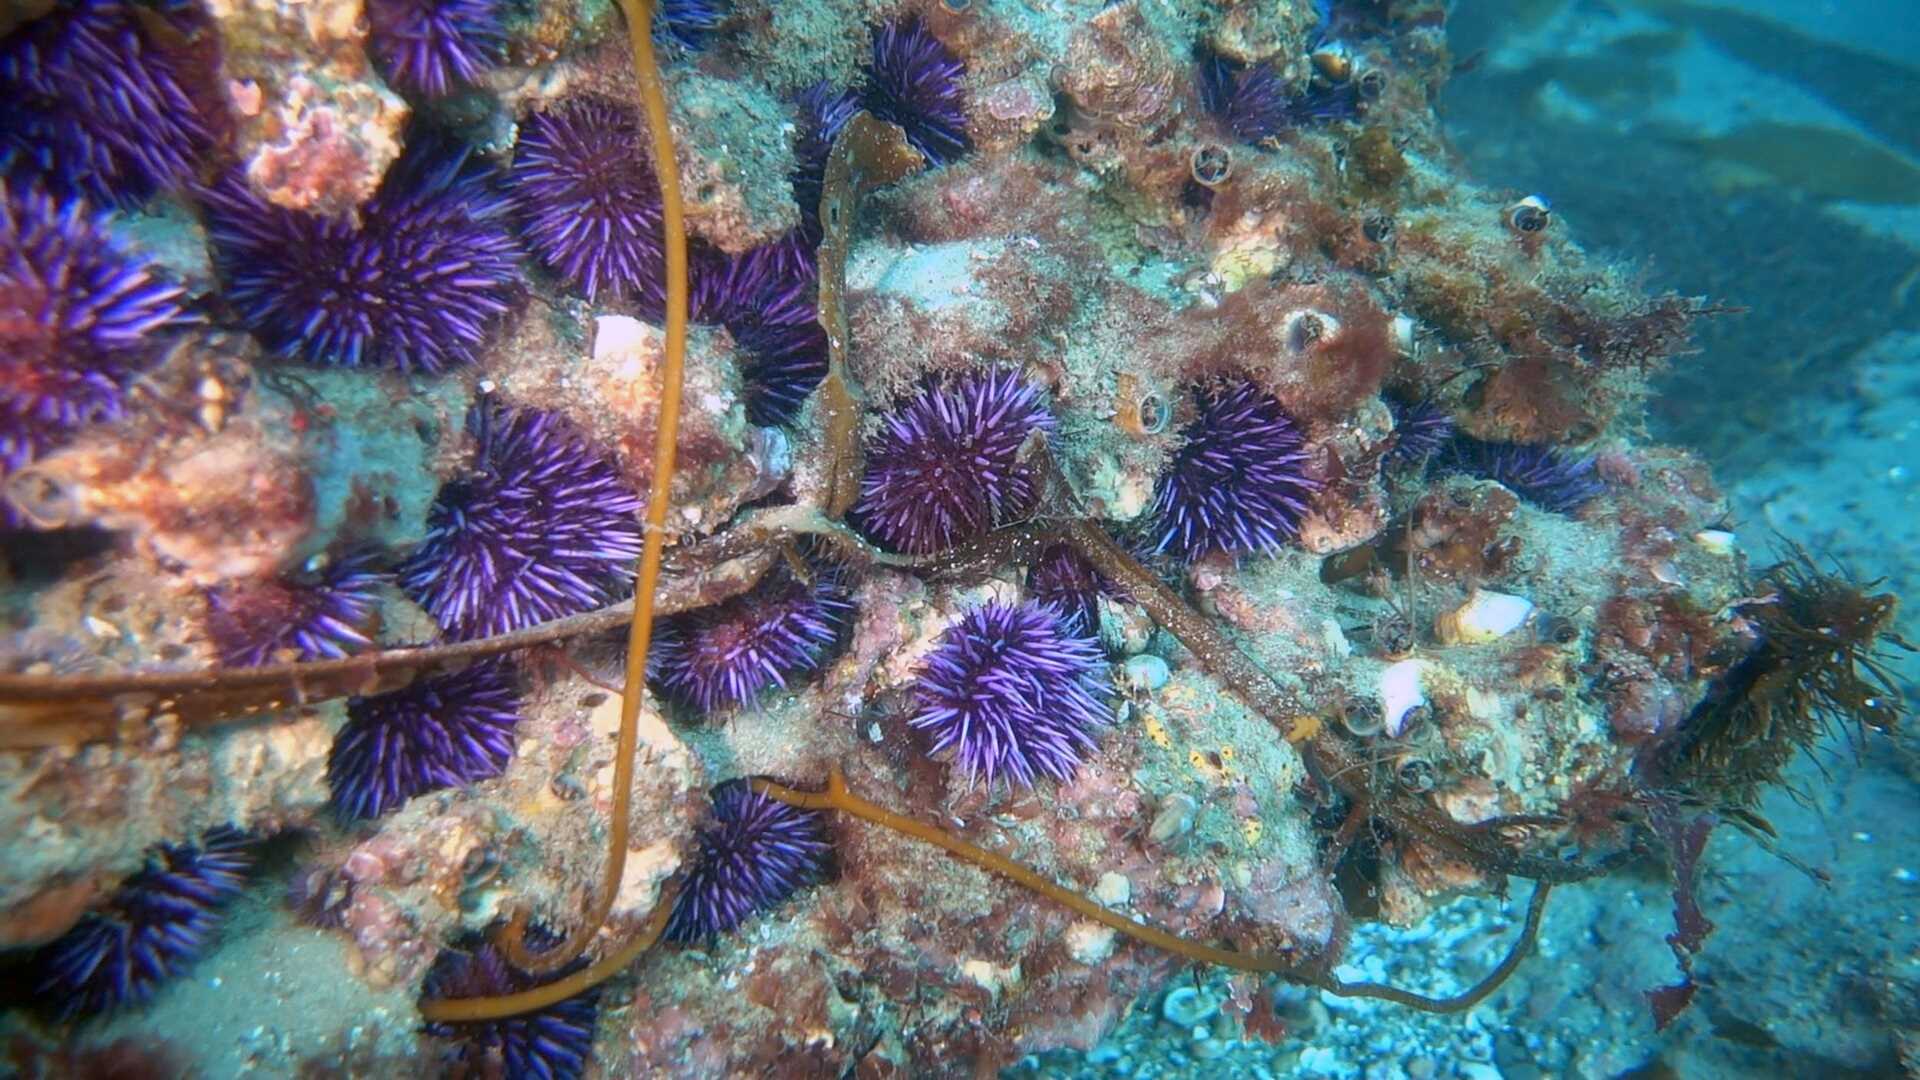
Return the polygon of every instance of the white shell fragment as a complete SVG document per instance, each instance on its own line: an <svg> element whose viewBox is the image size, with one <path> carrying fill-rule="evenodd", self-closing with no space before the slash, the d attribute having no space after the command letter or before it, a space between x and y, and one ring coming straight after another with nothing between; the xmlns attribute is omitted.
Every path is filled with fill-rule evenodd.
<svg viewBox="0 0 1920 1080"><path fill-rule="evenodd" d="M1482 644L1494 641L1518 629L1526 623L1535 608L1532 602L1523 597L1476 588L1465 603L1455 609L1441 613L1435 620L1435 635L1444 644Z"/></svg>
<svg viewBox="0 0 1920 1080"><path fill-rule="evenodd" d="M1719 556L1729 556L1735 551L1736 535L1731 531L1716 529L1706 529L1694 534L1693 539L1699 547L1711 554Z"/></svg>
<svg viewBox="0 0 1920 1080"><path fill-rule="evenodd" d="M1428 703L1422 684L1422 677L1427 666L1426 662L1418 659L1409 659L1393 664L1382 671L1379 683L1379 692L1384 720L1383 730L1389 738L1397 738L1402 734L1407 716L1411 711Z"/></svg>

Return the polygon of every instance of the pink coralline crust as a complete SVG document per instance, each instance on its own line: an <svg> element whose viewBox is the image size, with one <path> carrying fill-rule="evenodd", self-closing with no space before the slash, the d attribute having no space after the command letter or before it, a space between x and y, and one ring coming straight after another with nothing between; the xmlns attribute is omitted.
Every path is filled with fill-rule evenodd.
<svg viewBox="0 0 1920 1080"><path fill-rule="evenodd" d="M1310 954L1322 952L1333 943L1338 914L1344 909L1325 874L1316 867L1303 867L1269 859L1255 866L1248 889L1235 891L1233 899L1236 914L1263 924L1262 930L1279 932L1288 951Z"/></svg>
<svg viewBox="0 0 1920 1080"><path fill-rule="evenodd" d="M290 209L326 212L341 205L358 206L375 192L382 172L370 167L368 149L347 130L344 118L331 109L321 107L305 114L275 142L262 146L247 168L248 179L273 203Z"/></svg>
<svg viewBox="0 0 1920 1080"><path fill-rule="evenodd" d="M1068 265L1094 265L1087 239L1090 221L1078 170L1058 160L1028 156L1006 162L969 157L901 187L900 237L916 244L991 237L1025 237L1048 252L1062 256Z"/></svg>
<svg viewBox="0 0 1920 1080"><path fill-rule="evenodd" d="M298 455L285 447L282 436L250 418L229 423L213 434L192 428L175 431L151 416L145 424L124 426L109 434L82 440L38 462L35 467L67 493L68 525L93 524L126 532L138 549L200 587L212 587L229 580L263 576L289 565L314 526L314 485Z"/></svg>
<svg viewBox="0 0 1920 1080"><path fill-rule="evenodd" d="M1144 337L1144 362L1186 383L1244 372L1272 392L1289 415L1310 430L1342 420L1378 393L1393 354L1389 338L1390 320L1362 281L1342 275L1314 285L1274 285L1258 280L1227 296L1215 310L1198 305L1179 314L1165 332Z"/></svg>
<svg viewBox="0 0 1920 1080"><path fill-rule="evenodd" d="M972 254L966 294L955 302L926 307L913 298L891 293L861 293L853 296L849 314L855 340L894 342L885 354L857 349L853 355L855 373L872 392L880 386L902 391L924 373L955 369L966 370L996 363L1043 367L1060 358L1063 344L1057 328L1072 321L1077 302L1068 266L1052 254L1037 251L1015 240L996 246L984 245Z"/></svg>

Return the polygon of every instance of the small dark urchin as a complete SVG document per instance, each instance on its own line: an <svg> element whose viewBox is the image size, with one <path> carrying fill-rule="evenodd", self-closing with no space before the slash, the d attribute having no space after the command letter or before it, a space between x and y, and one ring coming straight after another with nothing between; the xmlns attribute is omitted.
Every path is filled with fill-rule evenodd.
<svg viewBox="0 0 1920 1080"><path fill-rule="evenodd" d="M1013 368L970 371L946 382L929 381L918 395L882 416L880 429L866 441L866 469L851 517L861 530L891 550L915 554L937 552L1011 522L1032 509L1036 494L1035 478L1020 460L1020 449L1033 431L1051 432L1055 424L1040 390Z"/></svg>
<svg viewBox="0 0 1920 1080"><path fill-rule="evenodd" d="M803 232L812 243L817 243L820 235L818 216L827 161L833 142L845 126L861 108L861 96L849 90L839 90L823 79L803 91L796 102L801 121L794 149L796 165L791 177L792 190L801 215Z"/></svg>
<svg viewBox="0 0 1920 1080"><path fill-rule="evenodd" d="M501 22L498 0L368 0L365 6L371 49L388 83L401 91L428 97L440 97L476 81L500 62L506 47L506 35Z"/></svg>
<svg viewBox="0 0 1920 1080"><path fill-rule="evenodd" d="M1356 114L1360 106L1357 91L1348 84L1312 88L1299 95L1293 94L1280 75L1267 62L1248 66L1217 54L1207 53L1199 58L1198 84L1203 107L1237 137L1253 145L1272 139L1298 126L1348 118Z"/></svg>
<svg viewBox="0 0 1920 1080"><path fill-rule="evenodd" d="M798 809L754 791L746 781L732 780L713 788L711 817L697 835L698 852L675 900L665 932L666 940L694 944L730 932L755 913L776 907L802 887L822 878L830 851L823 812Z"/></svg>
<svg viewBox="0 0 1920 1080"><path fill-rule="evenodd" d="M1103 594L1114 595L1117 591L1112 582L1102 574L1072 545L1061 543L1047 548L1035 559L1029 570L1028 591L1039 602L1058 608L1082 631L1095 635L1099 628L1099 597Z"/></svg>
<svg viewBox="0 0 1920 1080"><path fill-rule="evenodd" d="M1030 787L1040 775L1066 783L1096 745L1095 733L1110 723L1111 709L1102 701L1107 664L1094 636L1055 606L1036 602L1013 604L992 601L965 613L941 638L925 662L914 686L911 725L932 737L931 753L953 750L952 765L972 783L1004 780L1014 787Z"/></svg>
<svg viewBox="0 0 1920 1080"><path fill-rule="evenodd" d="M653 29L656 40L677 45L692 52L705 47L707 37L721 26L727 18L731 6L729 0L661 0L656 6Z"/></svg>
<svg viewBox="0 0 1920 1080"><path fill-rule="evenodd" d="M710 251L695 262L692 305L695 320L725 325L745 358L741 371L749 420L762 425L790 424L827 372L828 343L817 316L817 272L810 246L795 233L733 257Z"/></svg>
<svg viewBox="0 0 1920 1080"><path fill-rule="evenodd" d="M1195 394L1198 412L1182 433L1184 442L1161 477L1150 513L1158 536L1154 551L1192 560L1214 552L1277 554L1283 543L1296 535L1310 496L1322 486L1304 471L1309 458L1301 431L1272 395L1245 379L1236 379L1204 385Z"/></svg>
<svg viewBox="0 0 1920 1080"><path fill-rule="evenodd" d="M83 426L121 416L127 384L156 361L167 343L167 334L191 322L181 303L182 288L163 279L150 263L125 251L113 238L105 220L90 213L80 201L60 201L38 190L0 181L0 475L18 469Z"/></svg>
<svg viewBox="0 0 1920 1080"><path fill-rule="evenodd" d="M1552 512L1570 516L1606 489L1593 459L1572 454L1550 445L1488 442L1461 436L1455 438L1441 457L1437 466L1446 471L1465 473L1498 482L1531 504Z"/></svg>
<svg viewBox="0 0 1920 1080"><path fill-rule="evenodd" d="M507 660L492 657L453 674L422 679L399 691L348 700L346 724L338 731L330 751L327 772L331 803L338 817L348 821L375 817L394 810L411 798L433 791L462 786L500 775L513 755L519 705L516 671Z"/></svg>
<svg viewBox="0 0 1920 1080"><path fill-rule="evenodd" d="M227 297L253 333L275 352L318 363L436 373L474 361L496 323L508 312L519 288L518 251L507 229L509 201L497 188L495 174L467 149L416 136L361 212L361 224L269 205L252 193L243 177L233 173L202 193L217 262L228 284Z"/></svg>
<svg viewBox="0 0 1920 1080"><path fill-rule="evenodd" d="M819 671L840 639L853 608L849 594L832 569L812 568L812 583L803 582L783 564L770 571L754 589L720 604L663 619L649 658L654 683L664 695L705 713L746 703L771 686L787 687L791 680Z"/></svg>
<svg viewBox="0 0 1920 1080"><path fill-rule="evenodd" d="M522 124L509 177L530 248L546 266L591 300L603 290L621 296L659 294L662 290L663 259L662 200L652 167L646 130L633 109L596 98L577 98L527 117Z"/></svg>
<svg viewBox="0 0 1920 1080"><path fill-rule="evenodd" d="M391 577L376 570L376 556L370 552L356 552L304 570L263 581L209 591L207 627L223 662L230 666L256 666L282 660L309 660L346 657L373 644L366 633L379 605L379 590Z"/></svg>
<svg viewBox="0 0 1920 1080"><path fill-rule="evenodd" d="M186 73L208 60L162 44L186 41L204 30L197 6L181 5L169 10L107 0L64 0L0 39L0 171L22 180L38 179L63 196L84 196L98 203L135 204L158 191L186 183L213 142L210 122L187 85Z"/></svg>
<svg viewBox="0 0 1920 1080"><path fill-rule="evenodd" d="M507 1078L511 1080L574 1080L583 1075L591 1053L600 991L597 986L538 1010L493 1020L453 1023L434 1022L424 1026L430 1034L451 1042L449 1075ZM576 959L543 980L512 966L498 948L477 934L439 952L422 982L421 1001L497 996L529 990L585 967L585 958ZM523 940L536 955L553 946L557 938L539 926L528 926Z"/></svg>
<svg viewBox="0 0 1920 1080"><path fill-rule="evenodd" d="M148 852L144 868L121 884L105 904L87 913L74 927L39 952L39 996L63 1018L100 1013L147 1001L161 984L183 973L204 953L223 918L222 909L241 891L254 860L252 838L239 830L224 826L208 831L198 844L162 844Z"/></svg>
<svg viewBox="0 0 1920 1080"><path fill-rule="evenodd" d="M910 143L935 167L956 160L972 147L966 128L967 101L964 64L914 16L882 25L873 35L870 60L859 95L861 104L876 117L902 126Z"/></svg>
<svg viewBox="0 0 1920 1080"><path fill-rule="evenodd" d="M557 414L507 407L486 399L470 410L467 427L477 445L473 460L460 475L443 485L427 515L427 537L399 569L402 587L454 637L467 638L502 633L602 606L616 596L641 549L640 500L627 486L611 456L595 447L569 422Z"/></svg>
<svg viewBox="0 0 1920 1080"><path fill-rule="evenodd" d="M1386 472L1423 471L1426 465L1438 459L1454 436L1455 425L1449 412L1428 401L1409 401L1389 395L1385 400L1394 421L1392 448L1385 455L1383 465Z"/></svg>

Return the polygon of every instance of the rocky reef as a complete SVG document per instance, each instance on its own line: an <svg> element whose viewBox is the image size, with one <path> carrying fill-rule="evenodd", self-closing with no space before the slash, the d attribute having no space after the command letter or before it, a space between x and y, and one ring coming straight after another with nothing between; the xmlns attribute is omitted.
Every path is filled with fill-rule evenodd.
<svg viewBox="0 0 1920 1080"><path fill-rule="evenodd" d="M4 24L0 89L26 106L0 119L0 658L0 943L19 1002L5 1017L15 1068L52 1077L88 1055L158 1076L458 1070L513 1076L982 1075L1049 1051L1093 1048L1192 960L1249 968L1202 1007L1165 998L1198 1045L1287 1040L1308 993L1445 1013L1486 1000L1530 947L1549 891L1628 867L1672 872L1680 981L1648 994L1661 1025L1693 1000L1692 961L1712 926L1691 892L1716 825L1768 834L1755 800L1799 749L1834 731L1863 741L1895 726L1901 706L1878 666L1894 604L1809 561L1749 567L1706 462L1643 434L1650 379L1685 349L1705 300L1642 293L1631 270L1584 252L1545 198L1464 180L1431 107L1454 62L1435 0L1073 4L664 2L652 13L671 131L650 128L621 11L593 1L390 0L292 5L59 0ZM1418 992L1344 973L1352 941L1535 880L1512 950ZM650 536L666 546L643 704L623 719L622 659L636 560ZM509 1018L454 1019L420 1006L534 990L658 936L611 980ZM678 447L668 484L654 487L662 428Z"/></svg>

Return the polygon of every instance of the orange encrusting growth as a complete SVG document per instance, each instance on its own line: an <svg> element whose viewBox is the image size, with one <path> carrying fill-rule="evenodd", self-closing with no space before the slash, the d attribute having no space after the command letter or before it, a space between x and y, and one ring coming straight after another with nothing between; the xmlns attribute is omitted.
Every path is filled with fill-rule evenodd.
<svg viewBox="0 0 1920 1080"><path fill-rule="evenodd" d="M652 136L652 161L662 199L666 297L665 335L655 449L642 552L636 573L635 608L629 627L622 706L615 755L615 771L607 862L596 898L584 921L564 942L541 954L530 954L522 942L528 914L524 907L515 912L499 944L512 963L530 972L552 972L580 955L594 939L610 914L624 874L636 753L638 717L645 688L645 672L668 515L681 402L689 304L688 251L677 163L667 105L651 38L652 0L623 0L641 99Z"/></svg>

